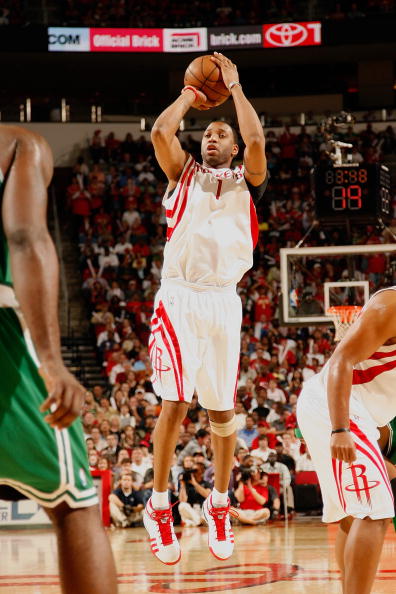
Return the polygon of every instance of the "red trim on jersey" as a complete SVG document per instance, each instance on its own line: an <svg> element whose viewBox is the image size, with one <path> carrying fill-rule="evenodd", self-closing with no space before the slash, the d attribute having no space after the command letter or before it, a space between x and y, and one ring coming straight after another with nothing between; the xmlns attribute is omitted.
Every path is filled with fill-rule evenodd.
<svg viewBox="0 0 396 594"><path fill-rule="evenodd" d="M396 357L396 350L392 350L394 351L383 352L379 351L372 354L369 358L369 360L374 360L386 358L391 357Z"/></svg>
<svg viewBox="0 0 396 594"><path fill-rule="evenodd" d="M383 458L359 427L350 419L350 428L353 433L361 440L372 453L366 450L359 444L355 442L356 448L369 458L378 469L384 481L393 500L394 500L393 495L385 465ZM374 454L377 459L376 461L372 454Z"/></svg>
<svg viewBox="0 0 396 594"><path fill-rule="evenodd" d="M173 207L172 210L166 210L166 217L171 218L173 217L177 210L177 209L185 180L191 167L194 163L194 158L190 157L191 161L187 166L188 160L186 164L187 165L185 170L180 181L179 190Z"/></svg>
<svg viewBox="0 0 396 594"><path fill-rule="evenodd" d="M346 506L345 497L343 492L342 477L342 461L338 461L338 474L340 489L341 494L342 498L343 506L344 511L346 511Z"/></svg>
<svg viewBox="0 0 396 594"><path fill-rule="evenodd" d="M222 180L219 180L218 183L216 195L216 197L217 201L220 197L222 185L222 182L223 184Z"/></svg>
<svg viewBox="0 0 396 594"><path fill-rule="evenodd" d="M236 404L237 389L239 376L240 368L240 362L238 362L238 366L237 370L235 386L234 395L234 401L233 399L234 405L234 409Z"/></svg>
<svg viewBox="0 0 396 594"><path fill-rule="evenodd" d="M338 494L341 505L345 512L346 511L344 505L342 496L342 492L338 481L337 470L337 460L333 458L332 459L332 466L334 477L336 484Z"/></svg>
<svg viewBox="0 0 396 594"><path fill-rule="evenodd" d="M365 370L353 370L353 375L352 384L356 385L370 382L376 377L381 374L392 369L396 368L396 359L395 359L386 363L374 366L369 368Z"/></svg>
<svg viewBox="0 0 396 594"><path fill-rule="evenodd" d="M253 250L256 246L258 241L259 232L259 229L257 215L255 206L252 198L250 195L250 219L251 233L253 246Z"/></svg>
<svg viewBox="0 0 396 594"><path fill-rule="evenodd" d="M194 166L190 172L190 173L185 186L184 193L181 206L178 213L176 222L173 227L168 227L167 232L167 240L170 240L174 231L175 231L180 222L182 218L187 204L187 200L190 187L191 180L194 173Z"/></svg>
<svg viewBox="0 0 396 594"><path fill-rule="evenodd" d="M170 337L171 341L176 357L176 362L173 353L164 329L161 325L160 329L163 341L168 351L171 358L174 373L176 381L178 396L180 401L184 401L183 386L182 363L181 352L179 343L174 329L165 309L162 301L160 301L156 313L161 319Z"/></svg>

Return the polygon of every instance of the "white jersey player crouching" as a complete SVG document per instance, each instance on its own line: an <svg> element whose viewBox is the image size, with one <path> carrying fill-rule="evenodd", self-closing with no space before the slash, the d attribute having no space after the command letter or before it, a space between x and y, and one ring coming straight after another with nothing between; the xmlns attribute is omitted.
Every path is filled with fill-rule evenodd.
<svg viewBox="0 0 396 594"><path fill-rule="evenodd" d="M297 404L298 423L308 447L319 478L324 503L323 522L341 521L336 543L336 558L342 574L343 594L367 594L371 592L387 528L394 513L394 498L382 455L377 442L379 434L377 427L386 425L396 414L396 286L380 291L373 295L338 346L322 371L305 382Z"/></svg>
<svg viewBox="0 0 396 594"><path fill-rule="evenodd" d="M206 97L196 89L186 87L179 98L160 115L153 127L152 138L158 162L168 178L168 187L163 201L168 226L161 285L155 299L149 347L155 391L162 397L162 410L154 432L154 490L144 512L144 524L149 534L152 552L162 563L173 564L180 560L180 548L174 532L167 491L169 471L178 437L180 424L184 420L195 389L202 407L208 408L215 468L214 489L203 503L203 513L209 527L208 542L210 550L217 559L225 560L233 553L234 541L230 520L230 505L227 491L232 467L236 436L234 403L238 373L242 311L240 299L236 292L236 284L253 264L253 250L257 240L258 228L253 198L259 199L265 190L266 166L263 130L256 113L242 91L235 65L219 53L212 58L221 68L224 82L231 90L242 138L246 146L242 165L231 170L231 162L238 152L238 145L232 128L224 122L212 122L204 133L201 148L203 164L198 164L193 157L184 152L176 135L182 119L191 106L199 108L206 104ZM193 477L188 487L193 488L203 499L207 492Z"/></svg>

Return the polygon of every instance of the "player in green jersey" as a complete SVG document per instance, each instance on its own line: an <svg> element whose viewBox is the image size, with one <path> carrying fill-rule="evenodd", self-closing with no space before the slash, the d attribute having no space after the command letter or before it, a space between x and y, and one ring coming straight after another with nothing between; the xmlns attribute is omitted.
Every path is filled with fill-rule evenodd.
<svg viewBox="0 0 396 594"><path fill-rule="evenodd" d="M53 164L51 151L44 139L22 128L0 125L0 395L0 498L17 499L25 496L42 503L53 523L57 535L62 593L67 594L113 594L117 591L115 568L110 546L101 522L95 489L90 476L79 414L84 396L83 388L67 370L62 362L57 311L58 303L58 264L55 249L46 224L47 188L52 176Z"/></svg>
<svg viewBox="0 0 396 594"><path fill-rule="evenodd" d="M379 444L384 456L385 461L391 485L395 500L395 515L393 522L396 531L396 416L392 421L385 426L379 428L380 434Z"/></svg>

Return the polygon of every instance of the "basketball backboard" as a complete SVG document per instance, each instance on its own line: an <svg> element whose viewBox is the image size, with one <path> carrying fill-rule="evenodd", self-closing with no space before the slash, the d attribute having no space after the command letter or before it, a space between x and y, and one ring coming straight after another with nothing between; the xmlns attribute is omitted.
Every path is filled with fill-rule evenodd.
<svg viewBox="0 0 396 594"><path fill-rule="evenodd" d="M329 307L336 305L356 305L363 306L374 292L382 288L396 284L396 244L372 244L368 245L358 245L293 248L281 248L280 253L281 285L280 320L283 325L301 325L330 324L326 312Z"/></svg>

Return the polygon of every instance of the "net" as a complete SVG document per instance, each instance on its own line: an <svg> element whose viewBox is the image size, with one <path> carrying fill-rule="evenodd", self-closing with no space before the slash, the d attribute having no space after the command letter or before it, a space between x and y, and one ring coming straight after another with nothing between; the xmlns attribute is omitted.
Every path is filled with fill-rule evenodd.
<svg viewBox="0 0 396 594"><path fill-rule="evenodd" d="M363 307L360 306L333 306L328 308L326 313L332 320L335 326L335 341L340 341L345 335L348 329L353 323L358 316Z"/></svg>

